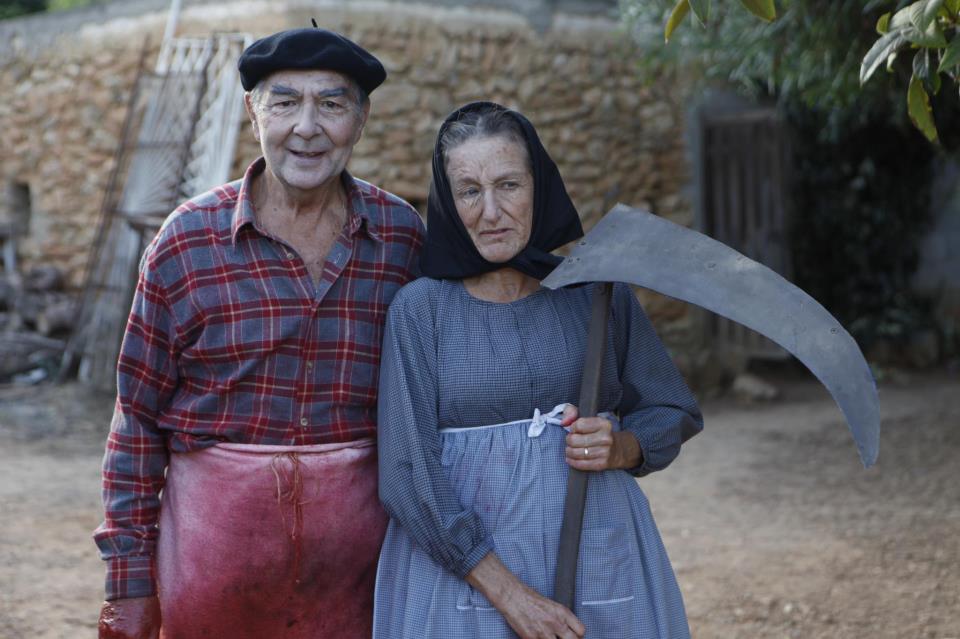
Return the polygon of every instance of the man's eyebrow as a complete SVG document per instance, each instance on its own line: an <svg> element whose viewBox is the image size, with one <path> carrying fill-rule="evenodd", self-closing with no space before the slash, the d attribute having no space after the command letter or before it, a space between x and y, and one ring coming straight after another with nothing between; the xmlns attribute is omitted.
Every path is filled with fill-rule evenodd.
<svg viewBox="0 0 960 639"><path fill-rule="evenodd" d="M275 84L270 87L270 92L272 95L285 96L297 97L301 97L301 93L295 89L284 85Z"/></svg>
<svg viewBox="0 0 960 639"><path fill-rule="evenodd" d="M302 93L296 89L283 85L271 85L270 94L278 96L302 97ZM340 97L350 93L346 87L335 87L317 92L316 97L323 98L336 97Z"/></svg>
<svg viewBox="0 0 960 639"><path fill-rule="evenodd" d="M348 94L348 89L344 87L338 87L336 88L326 89L318 93L317 97L323 98L334 97L338 97L343 96Z"/></svg>

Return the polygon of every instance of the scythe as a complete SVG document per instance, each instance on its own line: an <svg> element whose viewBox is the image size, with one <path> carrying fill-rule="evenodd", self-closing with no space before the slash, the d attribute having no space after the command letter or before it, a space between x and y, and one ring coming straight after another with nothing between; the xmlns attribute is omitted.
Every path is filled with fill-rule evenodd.
<svg viewBox="0 0 960 639"><path fill-rule="evenodd" d="M855 341L832 315L805 292L765 266L750 259L722 243L645 211L618 204L575 246L568 257L541 283L551 289L578 283L599 282L594 297L580 397L580 414L584 417L595 416L598 382L609 307L611 282L627 282L702 307L745 326L771 339L799 359L826 387L842 411L859 452L864 467L872 466L878 456L880 423L878 397L872 373ZM572 610L587 474L570 468L558 556L554 598Z"/></svg>

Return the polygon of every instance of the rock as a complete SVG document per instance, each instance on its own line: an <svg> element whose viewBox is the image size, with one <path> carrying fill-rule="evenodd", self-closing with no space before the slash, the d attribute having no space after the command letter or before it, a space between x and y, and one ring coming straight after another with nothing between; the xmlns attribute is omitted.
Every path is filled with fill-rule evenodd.
<svg viewBox="0 0 960 639"><path fill-rule="evenodd" d="M20 385L35 385L47 379L49 375L47 371L43 368L35 368L27 372L16 375L14 375L12 379L13 383Z"/></svg>
<svg viewBox="0 0 960 639"><path fill-rule="evenodd" d="M378 116L391 116L407 112L416 108L419 100L419 93L415 87L408 85L395 84L385 86L378 90L376 97L376 111Z"/></svg>
<svg viewBox="0 0 960 639"><path fill-rule="evenodd" d="M40 337L32 333L9 331L0 332L0 382L15 375L34 370L45 360L59 358L65 346L63 341Z"/></svg>
<svg viewBox="0 0 960 639"><path fill-rule="evenodd" d="M54 301L39 312L35 321L37 332L46 337L69 334L74 325L77 315L77 305L72 299L65 298Z"/></svg>
<svg viewBox="0 0 960 639"><path fill-rule="evenodd" d="M705 348L698 351L688 348L679 352L671 354L677 366L690 388L701 398L709 398L718 396L728 383L732 375L728 359L722 356L714 349Z"/></svg>
<svg viewBox="0 0 960 639"><path fill-rule="evenodd" d="M753 374L747 373L740 373L735 377L732 388L734 393L739 399L749 402L756 402L771 401L776 399L780 396L780 392L778 388Z"/></svg>
<svg viewBox="0 0 960 639"><path fill-rule="evenodd" d="M33 268L26 274L23 284L26 290L39 292L56 291L62 290L64 285L64 276L62 270L56 266L52 265L41 265Z"/></svg>

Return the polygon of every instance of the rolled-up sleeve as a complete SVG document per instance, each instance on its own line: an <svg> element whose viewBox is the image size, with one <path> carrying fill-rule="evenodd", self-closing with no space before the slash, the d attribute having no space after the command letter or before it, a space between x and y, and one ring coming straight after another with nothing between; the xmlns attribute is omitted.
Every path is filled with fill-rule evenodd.
<svg viewBox="0 0 960 639"><path fill-rule="evenodd" d="M107 562L106 595L107 600L153 595L156 591L153 562L160 505L160 492L164 484L164 474L168 461L168 452L164 436L157 426L157 416L169 400L177 384L177 370L174 349L175 326L165 289L158 275L145 257L120 352L118 364L118 393L103 463L102 496L106 518L93 534L101 556Z"/></svg>
<svg viewBox="0 0 960 639"><path fill-rule="evenodd" d="M703 418L697 403L630 288L624 284L617 284L614 290L613 310L614 326L614 341L623 393L618 410L622 428L636 436L643 454L641 465L628 470L637 477L666 468L677 456L683 443L703 429Z"/></svg>
<svg viewBox="0 0 960 639"><path fill-rule="evenodd" d="M455 575L465 577L493 547L481 520L474 511L461 505L440 464L441 443L438 431L438 399L437 368L433 312L428 297L428 289L421 281L404 289L396 296L389 310L382 353L378 407L379 497L389 513L434 560Z"/></svg>

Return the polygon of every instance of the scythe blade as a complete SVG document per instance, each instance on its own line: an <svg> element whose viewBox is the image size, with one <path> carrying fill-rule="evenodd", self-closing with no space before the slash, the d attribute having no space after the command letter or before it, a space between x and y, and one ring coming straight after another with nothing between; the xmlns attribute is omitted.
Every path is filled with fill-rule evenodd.
<svg viewBox="0 0 960 639"><path fill-rule="evenodd" d="M618 204L578 243L567 258L542 283L550 289L585 282L617 281L631 283L704 308L750 328L774 341L799 359L826 387L844 414L865 468L874 464L878 456L880 423L877 390L871 371L855 341L830 313L806 293L767 267L750 259L718 241L642 210Z"/></svg>

